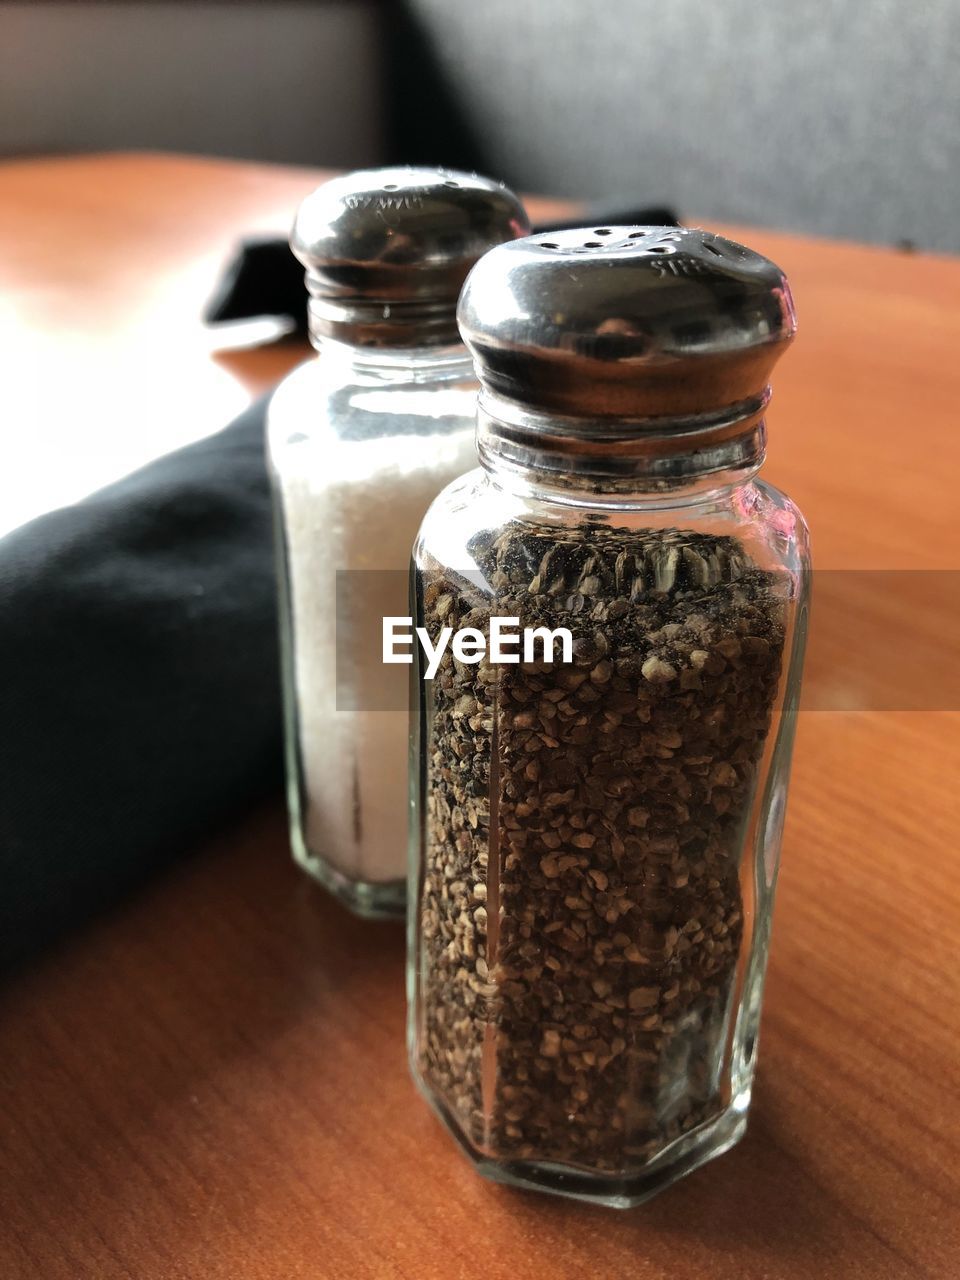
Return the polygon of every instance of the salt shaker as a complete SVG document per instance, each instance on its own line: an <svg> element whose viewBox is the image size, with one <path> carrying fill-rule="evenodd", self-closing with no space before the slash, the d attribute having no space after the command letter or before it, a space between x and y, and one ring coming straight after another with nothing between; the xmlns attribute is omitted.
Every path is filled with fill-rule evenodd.
<svg viewBox="0 0 960 1280"><path fill-rule="evenodd" d="M276 510L291 845L297 861L359 914L402 914L406 902L408 710L369 706L366 687L372 664L352 651L353 639L384 613L406 614L409 548L428 504L450 479L475 464L474 425L476 387L470 360L458 336L454 309L467 271L485 251L530 229L520 202L504 185L476 175L432 168L401 167L358 172L327 182L305 200L296 217L290 245L307 270L310 336L319 353L280 384L268 408L268 450Z"/></svg>
<svg viewBox="0 0 960 1280"><path fill-rule="evenodd" d="M463 662L447 651L432 681L415 672L419 704L414 837L420 853L409 970L411 1063L421 1089L479 1169L494 1179L622 1207L636 1204L738 1141L749 1107L806 625L809 538L802 516L787 496L755 477L763 462L769 373L796 330L789 284L775 264L735 243L700 230L610 226L531 237L493 250L470 273L460 304L460 326L480 376L478 443L482 466L447 487L425 518L413 555L417 621L435 642L441 626L491 632L491 618L509 619L517 638L511 655ZM537 630L570 639L569 658L518 643Z"/></svg>

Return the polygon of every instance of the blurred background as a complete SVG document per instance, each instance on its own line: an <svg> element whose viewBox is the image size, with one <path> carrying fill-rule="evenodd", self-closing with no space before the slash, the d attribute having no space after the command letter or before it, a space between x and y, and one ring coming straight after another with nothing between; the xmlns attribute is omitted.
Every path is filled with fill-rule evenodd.
<svg viewBox="0 0 960 1280"><path fill-rule="evenodd" d="M152 149L340 167L409 160L479 168L527 191L595 198L618 196L673 202L687 219L729 221L871 242L960 251L960 7L955 0L799 0L761 5L749 0L605 0L381 0L118 0L110 1L0 3L0 156L120 149Z"/></svg>

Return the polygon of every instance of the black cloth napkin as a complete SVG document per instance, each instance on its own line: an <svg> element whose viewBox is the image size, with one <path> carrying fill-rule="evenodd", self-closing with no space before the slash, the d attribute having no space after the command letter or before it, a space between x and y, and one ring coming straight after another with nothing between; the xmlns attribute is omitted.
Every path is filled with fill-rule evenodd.
<svg viewBox="0 0 960 1280"><path fill-rule="evenodd" d="M264 452L264 399L219 433L169 455L72 507L46 514L0 540L0 969L8 968L71 924L112 903L204 835L281 783L281 729L271 516Z"/></svg>
<svg viewBox="0 0 960 1280"><path fill-rule="evenodd" d="M213 324L265 316L281 317L290 321L296 332L307 333L306 293L302 266L292 254L285 238L253 237L243 241L227 265L204 311L204 320ZM540 222L534 228L537 233L604 224L624 225L679 226L676 211L664 206L639 206L627 199L589 206L573 219Z"/></svg>

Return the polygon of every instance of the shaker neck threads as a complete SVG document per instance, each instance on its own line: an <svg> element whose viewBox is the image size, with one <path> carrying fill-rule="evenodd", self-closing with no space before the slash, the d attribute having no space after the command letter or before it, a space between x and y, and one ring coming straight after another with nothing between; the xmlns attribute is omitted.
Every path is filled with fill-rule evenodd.
<svg viewBox="0 0 960 1280"><path fill-rule="evenodd" d="M742 482L757 473L765 458L766 431L762 410L733 423L709 423L681 419L667 420L587 421L519 410L513 403L481 390L478 402L477 450L482 466L497 473L538 479L561 490L586 490L592 495L700 491L705 483L715 487Z"/></svg>
<svg viewBox="0 0 960 1280"><path fill-rule="evenodd" d="M447 379L454 381L474 378L473 364L468 352L460 341L446 345L407 347L377 347L357 346L328 337L314 342L317 352L322 354L328 368L350 373L355 383L414 383L425 380L433 381Z"/></svg>
<svg viewBox="0 0 960 1280"><path fill-rule="evenodd" d="M502 184L477 175L442 169L406 166L354 172L320 186L300 207L291 234L291 249L306 268L309 328L314 345L331 338L355 346L381 349L447 346L459 342L455 316L457 298L466 275L477 260L491 248L529 232L529 223L518 198Z"/></svg>
<svg viewBox="0 0 960 1280"><path fill-rule="evenodd" d="M613 227L536 236L499 247L478 264L467 280L459 307L460 329L475 361L480 384L478 447L484 465L539 472L557 482L607 491L681 488L708 476L748 477L763 461L769 372L796 330L794 309L787 281L775 264L739 245L701 230Z"/></svg>

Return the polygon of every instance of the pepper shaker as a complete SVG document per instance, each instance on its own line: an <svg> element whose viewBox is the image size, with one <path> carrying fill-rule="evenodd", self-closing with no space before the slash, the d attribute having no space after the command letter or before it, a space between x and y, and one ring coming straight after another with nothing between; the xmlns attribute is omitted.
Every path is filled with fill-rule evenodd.
<svg viewBox="0 0 960 1280"><path fill-rule="evenodd" d="M420 1088L480 1171L497 1180L622 1207L635 1205L736 1142L744 1131L750 1098L805 635L809 554L804 518L788 498L761 480L770 371L796 331L788 281L772 262L729 240L694 229L603 227L534 236L493 250L472 270L459 305L460 326L479 375L478 440L481 466L449 486L427 513L413 553L417 620L436 641L441 625L490 633L492 617L511 619L519 628L571 634L570 662L537 650L467 664L446 653L432 680L415 669L417 757L413 843L418 851L409 972L409 1057Z"/></svg>
<svg viewBox="0 0 960 1280"><path fill-rule="evenodd" d="M351 649L373 617L407 613L406 581L411 543L428 504L450 479L475 463L474 424L476 385L470 360L456 332L456 301L465 276L483 252L530 229L521 204L502 184L471 174L439 169L403 167L356 172L324 184L301 204L290 245L307 270L310 337L319 354L284 380L270 401L267 430L278 548L288 801L292 850L299 864L361 915L403 914L406 888L408 711L367 708L365 688L372 671ZM350 591L338 597L338 574L350 576ZM337 649L351 661L338 672Z"/></svg>

